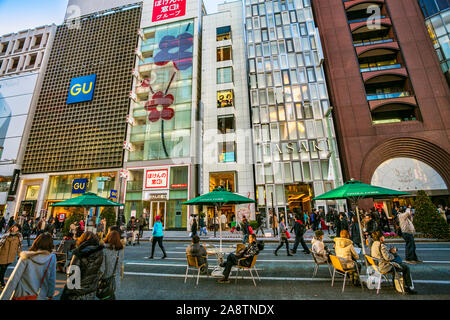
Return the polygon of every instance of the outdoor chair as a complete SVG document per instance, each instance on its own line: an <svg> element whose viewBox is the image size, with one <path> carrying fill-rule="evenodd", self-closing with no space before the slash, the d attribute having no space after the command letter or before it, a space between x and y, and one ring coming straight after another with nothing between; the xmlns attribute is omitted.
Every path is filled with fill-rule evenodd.
<svg viewBox="0 0 450 320"><path fill-rule="evenodd" d="M377 272L379 274L377 288L377 293L378 295L381 287L381 281L383 277L388 283L387 275L390 274L394 275L394 269L393 267L390 271L382 273L379 268L378 265L378 264L381 260L376 258L370 257L372 256L365 255L365 257L370 266L372 266L376 273Z"/></svg>
<svg viewBox="0 0 450 320"><path fill-rule="evenodd" d="M335 286L334 285L335 274L337 273L344 276L344 278L343 287L341 292L343 293L345 289L347 274L356 271L358 275L359 279L360 278L359 273L359 271L356 265L356 263L354 268L348 269L344 269L339 258L334 255L329 255L330 258L334 269L332 278L332 282L331 286ZM363 286L361 281L360 280L362 289L363 291Z"/></svg>
<svg viewBox="0 0 450 320"><path fill-rule="evenodd" d="M318 262L316 257L315 253L311 251L311 254L313 258L315 265L314 272L312 277L313 279L316 275L318 271L319 267L319 265L326 265L328 266L329 274L330 272L330 277L332 277L332 274L328 260L325 262Z"/></svg>
<svg viewBox="0 0 450 320"><path fill-rule="evenodd" d="M244 260L247 258L242 258L238 260L238 264L236 266L236 279L235 283L237 284L238 274L239 274L239 270L247 270L249 271L253 281L255 287L256 287L256 283L252 272L253 269L255 271L259 281L261 281L261 280L257 271L255 267L255 264L257 259L257 255L256 254L253 258L251 265L248 267L239 264Z"/></svg>
<svg viewBox="0 0 450 320"><path fill-rule="evenodd" d="M206 262L200 265L198 263L198 257L186 254L187 261L187 265L185 279L184 283L186 283L187 278L189 270L198 270L197 279L196 285L198 285L200 273L202 267L206 266L207 263ZM207 256L202 256L205 260L206 261ZM209 277L208 270L207 272L207 276Z"/></svg>

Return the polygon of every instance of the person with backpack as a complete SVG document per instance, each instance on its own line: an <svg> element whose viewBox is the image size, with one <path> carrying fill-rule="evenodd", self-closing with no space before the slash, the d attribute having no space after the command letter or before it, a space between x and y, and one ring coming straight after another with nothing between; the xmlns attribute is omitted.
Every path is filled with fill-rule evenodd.
<svg viewBox="0 0 450 320"><path fill-rule="evenodd" d="M0 279L1 289L5 288L5 284L4 280L6 271L9 265L15 261L16 255L20 254L23 244L23 240L21 232L20 234L21 228L19 224L13 224L8 230L0 239Z"/></svg>
<svg viewBox="0 0 450 320"><path fill-rule="evenodd" d="M121 274L120 266L122 265L124 253L124 249L119 232L112 230L114 231L109 231L104 240L103 261L100 270L102 273L99 284L99 288L97 291L97 298L104 300L115 300L115 291L119 289L120 285L120 272ZM98 296L103 294L105 296Z"/></svg>
<svg viewBox="0 0 450 320"><path fill-rule="evenodd" d="M295 217L297 218L294 224L294 228L295 240L294 246L291 252L291 254L296 254L297 250L299 244L301 244L303 248L303 252L306 254L310 254L310 251L303 237L306 231L306 227L301 220L299 216Z"/></svg>
<svg viewBox="0 0 450 320"><path fill-rule="evenodd" d="M53 247L53 240L51 235L47 233L43 233L34 241L32 247L27 251L21 251L19 259L9 279L7 284L0 297L0 300L41 300L52 299L55 293L56 273L56 256L52 253Z"/></svg>

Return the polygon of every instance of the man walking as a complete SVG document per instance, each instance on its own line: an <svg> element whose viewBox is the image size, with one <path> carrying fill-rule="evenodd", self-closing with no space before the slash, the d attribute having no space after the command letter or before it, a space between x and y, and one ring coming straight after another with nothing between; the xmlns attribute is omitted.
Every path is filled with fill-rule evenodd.
<svg viewBox="0 0 450 320"><path fill-rule="evenodd" d="M300 242L304 250L302 251L306 254L310 254L310 251L305 242L303 237L306 230L306 228L302 221L301 221L299 216L296 216L296 220L294 224L295 241L293 249L292 248L291 254L295 254L297 250L298 244L299 246Z"/></svg>
<svg viewBox="0 0 450 320"><path fill-rule="evenodd" d="M416 248L414 238L415 229L412 220L412 211L409 207L405 210L402 210L398 215L400 227L402 233L402 237L406 243L405 249L406 261L404 262L411 264L421 263L416 254Z"/></svg>
<svg viewBox="0 0 450 320"><path fill-rule="evenodd" d="M257 228L255 232L256 236L260 230L262 234L264 237L264 231L263 226L265 222L265 220L262 214L261 215L259 211L256 211L256 214Z"/></svg>

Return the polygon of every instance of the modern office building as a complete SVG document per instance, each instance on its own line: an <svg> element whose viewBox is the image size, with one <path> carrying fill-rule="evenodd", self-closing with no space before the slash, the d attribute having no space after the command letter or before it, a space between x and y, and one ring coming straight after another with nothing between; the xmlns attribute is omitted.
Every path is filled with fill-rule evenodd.
<svg viewBox="0 0 450 320"><path fill-rule="evenodd" d="M150 215L150 226L153 226L155 217L160 216L165 229L177 229L186 230L192 208L181 203L196 196L198 192L198 166L200 162L201 137L199 113L201 82L201 23L205 10L201 0L171 1L167 0L143 1L143 11L139 33L140 37L136 52L136 61L133 72L134 80L129 104L128 129L126 140L126 153L123 173L125 184L122 195L125 202L125 217L138 216L145 212Z"/></svg>
<svg viewBox="0 0 450 320"><path fill-rule="evenodd" d="M248 81L243 13L241 0L218 5L218 12L204 16L202 28L202 75L201 106L202 134L203 135L200 194L208 193L220 186L229 191L237 193L248 198L255 199L255 194L253 166L253 147L248 93ZM235 215L240 219L244 213L254 221L255 204L247 205L230 205L222 207L222 211L227 217L230 223ZM203 212L208 213L208 221L212 221L214 214L214 207L203 207Z"/></svg>
<svg viewBox="0 0 450 320"><path fill-rule="evenodd" d="M5 35L0 37L0 215L5 214L6 220L13 212L19 179L20 169L17 164L26 125L33 97L33 93L42 80L41 74L51 46L56 29L56 25L48 25ZM30 192L30 197L36 196Z"/></svg>
<svg viewBox="0 0 450 320"><path fill-rule="evenodd" d="M245 0L244 6L248 63L254 146L257 204L259 211L268 214L269 209L274 209L279 214L288 212L302 213L316 207L328 210L329 206L337 206L334 201L313 203L313 198L337 186L333 180L339 181L340 168L338 155L330 153L330 145L335 143L334 131L332 127L329 134L325 116L330 106L323 68L320 41L309 0L267 1ZM329 165L333 157L337 158L335 167Z"/></svg>
<svg viewBox="0 0 450 320"><path fill-rule="evenodd" d="M420 6L424 15L426 26L442 68L442 69L450 86L450 0L418 0Z"/></svg>
<svg viewBox="0 0 450 320"><path fill-rule="evenodd" d="M313 4L314 14L320 31L325 57L325 68L330 91L330 101L334 109L336 127L345 180L353 178L364 182L413 193L421 189L426 190L437 204L449 204L450 170L450 141L449 136L450 120L450 91L423 20L423 16L417 0L314 0ZM394 199L394 203L403 205L409 203L411 199ZM379 201L376 206L386 206L387 201ZM368 207L374 204L366 203Z"/></svg>
<svg viewBox="0 0 450 320"><path fill-rule="evenodd" d="M74 23L68 22L58 26L40 89L36 91L37 98L31 106L33 116L28 128L28 134L24 148L23 161L20 162L21 176L17 194L15 213L39 216L73 212L64 208L52 209L51 204L74 197L86 191L92 191L104 197L114 196L119 189L119 173L123 166L124 154L124 143L127 127L126 120L129 108L129 93L132 89L133 79L131 72L135 62L135 51L138 41L138 29L140 24L142 8L141 3L135 3L113 8L99 7L98 11L78 16Z"/></svg>

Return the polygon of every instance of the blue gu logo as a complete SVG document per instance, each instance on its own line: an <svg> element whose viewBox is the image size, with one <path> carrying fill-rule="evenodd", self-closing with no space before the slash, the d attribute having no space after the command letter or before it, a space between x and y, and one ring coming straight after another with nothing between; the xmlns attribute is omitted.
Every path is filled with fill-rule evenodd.
<svg viewBox="0 0 450 320"><path fill-rule="evenodd" d="M67 102L67 104L79 103L80 102L91 101L93 98L94 91L96 79L96 74L75 78L71 80L69 91Z"/></svg>

